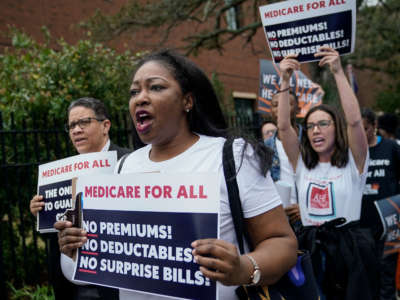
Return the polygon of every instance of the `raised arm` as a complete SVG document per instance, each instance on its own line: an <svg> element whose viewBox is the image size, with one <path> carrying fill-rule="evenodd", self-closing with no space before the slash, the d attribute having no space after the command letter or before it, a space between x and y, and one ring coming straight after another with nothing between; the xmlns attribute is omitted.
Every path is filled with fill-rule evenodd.
<svg viewBox="0 0 400 300"><path fill-rule="evenodd" d="M279 98L278 103L278 127L279 137L282 143L287 156L292 166L294 171L296 171L298 157L300 152L299 143L298 137L296 132L291 123L290 104L289 94L290 82L290 78L294 70L299 70L299 63L296 59L297 55L291 54L293 55L289 55L282 60L280 64L281 78L281 91L278 95Z"/></svg>
<svg viewBox="0 0 400 300"><path fill-rule="evenodd" d="M347 124L347 130L350 148L352 152L355 162L360 173L363 171L368 149L368 145L363 125L358 101L346 77L341 64L338 52L327 46L323 46L318 53L315 54L315 57L320 58L319 66L328 65L335 79L339 94L341 103L345 116Z"/></svg>

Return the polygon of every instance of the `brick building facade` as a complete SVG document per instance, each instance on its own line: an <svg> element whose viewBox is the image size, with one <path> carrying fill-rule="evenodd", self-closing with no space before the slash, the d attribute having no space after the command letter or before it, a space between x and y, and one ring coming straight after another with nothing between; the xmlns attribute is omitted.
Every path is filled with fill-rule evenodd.
<svg viewBox="0 0 400 300"><path fill-rule="evenodd" d="M38 39L42 38L41 27L46 26L55 38L63 37L68 43L74 43L85 34L78 28L77 24L92 15L97 9L110 14L117 12L127 0L71 0L67 1L53 0L1 0L0 5L0 32L5 33L8 25L13 25L24 30L29 34ZM226 93L242 100L241 106L245 105L249 110L250 106L255 110L259 81L259 59L271 58L269 52L263 30L259 27L251 45L245 45L245 39L238 38L227 44L222 54L217 51L202 51L197 57L192 57L205 71L209 75L216 71L219 79L223 84ZM156 48L157 36L152 32L145 32L134 37L127 34L109 43L109 46L122 50L127 47L134 51ZM196 27L186 26L175 31L167 42L166 46L174 47L180 43L180 38L190 31L195 31ZM372 94L365 92L363 82L358 82L360 88L359 95L361 106L372 103ZM4 35L0 35L0 52L6 47L11 46L10 41ZM232 103L228 109L233 110Z"/></svg>

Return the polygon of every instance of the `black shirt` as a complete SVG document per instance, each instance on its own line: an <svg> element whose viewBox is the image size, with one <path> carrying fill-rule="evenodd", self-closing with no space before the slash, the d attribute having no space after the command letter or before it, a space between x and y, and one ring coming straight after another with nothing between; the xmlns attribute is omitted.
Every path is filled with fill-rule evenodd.
<svg viewBox="0 0 400 300"><path fill-rule="evenodd" d="M371 228L375 236L379 236L383 230L378 212L373 201L387 198L400 193L400 188L399 184L400 176L400 146L395 141L382 138L378 144L369 148L370 159L369 164L365 190L364 191L362 200L361 219L360 217L361 226Z"/></svg>

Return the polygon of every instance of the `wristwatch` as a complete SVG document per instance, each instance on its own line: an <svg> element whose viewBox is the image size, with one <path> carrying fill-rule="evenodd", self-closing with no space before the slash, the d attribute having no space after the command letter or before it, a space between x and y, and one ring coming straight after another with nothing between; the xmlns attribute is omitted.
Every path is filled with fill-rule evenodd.
<svg viewBox="0 0 400 300"><path fill-rule="evenodd" d="M247 254L244 255L251 261L251 262L254 268L254 272L253 273L250 277L250 283L245 285L250 286L258 285L261 279L261 271L255 259L251 256Z"/></svg>

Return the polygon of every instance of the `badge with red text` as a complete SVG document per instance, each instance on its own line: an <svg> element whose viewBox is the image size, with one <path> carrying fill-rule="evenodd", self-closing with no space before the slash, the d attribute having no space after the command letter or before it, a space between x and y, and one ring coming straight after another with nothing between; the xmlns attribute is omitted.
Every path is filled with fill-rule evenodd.
<svg viewBox="0 0 400 300"><path fill-rule="evenodd" d="M335 213L334 202L334 198L332 194L332 182L325 185L321 185L313 183L310 183L307 193L307 207L308 211L311 216L333 216Z"/></svg>

